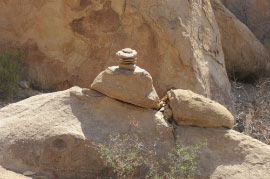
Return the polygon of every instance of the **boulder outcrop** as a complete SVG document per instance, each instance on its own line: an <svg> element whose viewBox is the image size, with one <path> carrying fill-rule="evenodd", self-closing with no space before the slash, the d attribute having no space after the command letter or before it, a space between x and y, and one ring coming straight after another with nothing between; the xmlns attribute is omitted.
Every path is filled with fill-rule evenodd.
<svg viewBox="0 0 270 179"><path fill-rule="evenodd" d="M17 103L15 103L0 109L0 165L21 172L28 170L38 173L44 174L50 177L61 178L95 178L102 175L105 167L99 156L93 147L93 142L102 143L109 140L109 136L119 133L126 134L137 132L139 137L142 137L146 143L152 144L153 139L159 138L157 152L164 153L170 149L174 144L174 139L172 129L163 118L162 113L155 110L146 109L120 102L95 91L87 90L87 94L83 93L81 88L75 87L69 90L48 94L38 95Z"/></svg>
<svg viewBox="0 0 270 179"><path fill-rule="evenodd" d="M117 66L113 66L108 68L104 71L99 74L94 81L91 86L92 89L100 92L112 98L120 100L124 102L151 109L152 108L158 109L160 101L155 89L153 85L153 81L151 76L148 72L143 69L136 67L134 71L120 68Z"/></svg>
<svg viewBox="0 0 270 179"><path fill-rule="evenodd" d="M240 133L233 130L227 130L220 128L216 129L180 126L176 128L175 135L184 145L195 145L207 141L207 146L202 147L200 152L200 156L198 162L198 169L197 178L202 179L229 179L243 179L241 178L250 179L266 179L270 177L270 146L250 137Z"/></svg>
<svg viewBox="0 0 270 179"><path fill-rule="evenodd" d="M247 25L256 36L264 45L268 52L270 53L270 23L270 1L268 0L244 0L246 1L240 0L222 0L223 4L242 22Z"/></svg>
<svg viewBox="0 0 270 179"><path fill-rule="evenodd" d="M216 102L195 93L189 90L183 90L180 89L176 90L170 90L168 93L169 104L172 110L173 114L173 119L180 125L184 125L204 127L222 127L233 128L234 124L234 118L232 114L222 105Z"/></svg>
<svg viewBox="0 0 270 179"><path fill-rule="evenodd" d="M230 90L230 85L227 77L219 32L213 11L209 0L198 1L174 0L167 1L151 0L105 0L101 1L89 0L63 0L51 1L14 0L0 2L0 43L1 49L12 47L22 47L25 51L24 70L28 80L40 88L47 89L66 89L75 85L88 88L99 72L114 64L117 59L114 52L125 47L130 47L139 51L137 65L151 73L154 81L154 85L159 96L164 96L169 89L176 88L188 89L227 105L231 105Z"/></svg>
<svg viewBox="0 0 270 179"><path fill-rule="evenodd" d="M103 176L106 172L102 161L93 147L93 143L102 143L109 140L109 134L125 133L132 134L137 133L146 143L151 144L155 142L158 155L162 155L170 151L175 144L175 138L180 140L183 145L198 144L206 140L208 146L203 146L199 151L198 169L196 173L197 178L208 178L212 179L225 178L230 178L234 179L243 178L253 178L268 179L270 176L270 146L235 131L222 128L215 129L181 126L175 126L174 130L164 119L162 113L155 110L151 110L142 108L115 100L95 91L75 87L68 90L54 93L38 95L17 103L12 104L0 109L0 165L21 172L29 170L39 174L47 175L48 177L63 178L94 178Z"/></svg>
<svg viewBox="0 0 270 179"><path fill-rule="evenodd" d="M221 40L225 58L226 67L228 74L231 78L242 79L256 77L261 76L270 71L270 60L269 55L267 51L263 45L248 28L248 27L239 20L218 0L211 0L213 8L221 34Z"/></svg>

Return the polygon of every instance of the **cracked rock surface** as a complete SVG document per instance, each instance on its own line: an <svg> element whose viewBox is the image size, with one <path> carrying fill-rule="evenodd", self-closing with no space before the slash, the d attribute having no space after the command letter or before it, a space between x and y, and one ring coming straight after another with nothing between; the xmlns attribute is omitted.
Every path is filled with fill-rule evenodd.
<svg viewBox="0 0 270 179"><path fill-rule="evenodd" d="M183 145L191 145L199 144L206 140L208 145L203 147L199 151L198 168L196 175L197 178L208 178L212 179L229 178L235 179L244 178L270 179L270 146L250 137L232 130L223 128L206 128L183 126L172 126L166 122L161 112L142 108L115 100L95 91L75 87L68 90L54 93L38 95L19 102L12 104L0 109L0 165L6 168L17 171L22 173L28 170L46 176L56 178L86 178L109 177L104 175L104 166L102 161L93 147L94 142L101 143L109 140L109 135L119 133L137 134L147 144L156 144L156 153L161 157L168 153L175 145L175 139L179 139ZM0 179L5 173L1 177L1 168L0 171Z"/></svg>
<svg viewBox="0 0 270 179"><path fill-rule="evenodd" d="M226 105L231 105L229 80L227 78L219 32L213 11L209 0L194 1L178 0L163 1L159 0L105 0L101 1L91 0L85 0L29 1L13 0L0 2L0 45L1 49L12 47L23 47L26 57L23 63L26 75L30 82L34 82L41 89L67 89L75 85L88 88L100 71L114 65L117 57L114 53L123 48L129 47L138 51L138 60L137 65L146 70L153 76L154 85L159 96L164 96L169 89L176 88L189 89Z"/></svg>

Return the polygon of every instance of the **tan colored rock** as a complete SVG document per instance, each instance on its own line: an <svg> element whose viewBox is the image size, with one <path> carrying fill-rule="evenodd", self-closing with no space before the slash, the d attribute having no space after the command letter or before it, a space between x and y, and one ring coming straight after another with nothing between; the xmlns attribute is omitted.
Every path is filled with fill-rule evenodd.
<svg viewBox="0 0 270 179"><path fill-rule="evenodd" d="M184 125L204 127L222 127L233 128L234 124L234 118L230 112L222 105L216 102L195 93L189 90L184 90L178 89L176 90L171 90L168 92L169 104L172 110L173 114L173 118L177 123L179 125Z"/></svg>
<svg viewBox="0 0 270 179"><path fill-rule="evenodd" d="M126 49L123 49L117 52L116 55L121 58L128 59L134 59L137 55L137 51L129 48L124 48Z"/></svg>
<svg viewBox="0 0 270 179"><path fill-rule="evenodd" d="M91 88L104 94L112 98L116 99L132 104L142 107L151 109L152 108L158 109L160 101L155 89L153 85L152 77L148 72L143 69L136 67L134 71L129 70L120 68L117 66L113 66L108 68L104 71L99 74L94 81L91 86Z"/></svg>
<svg viewBox="0 0 270 179"><path fill-rule="evenodd" d="M270 25L269 21L270 17L270 1L268 0L245 0L247 1L239 0L222 0L222 1L227 8L242 22L248 26L255 35L264 45L268 52L270 52Z"/></svg>
<svg viewBox="0 0 270 179"><path fill-rule="evenodd" d="M126 69L134 71L136 68L136 59L137 51L135 50L133 50L129 48L124 48L126 49L123 49L117 52L116 55L120 58L119 61L119 68Z"/></svg>
<svg viewBox="0 0 270 179"><path fill-rule="evenodd" d="M18 174L16 173L5 169L0 166L0 179L31 179L28 177L24 176L20 174Z"/></svg>
<svg viewBox="0 0 270 179"><path fill-rule="evenodd" d="M244 178L268 179L270 175L270 147L250 137L232 130L226 130L222 128L217 129L177 126L174 131L166 122L160 112L153 110L148 110L114 100L94 91L75 87L71 89L55 93L38 95L17 103L15 103L0 109L0 164L8 168L21 172L28 170L38 173L45 174L53 178L96 178L104 173L104 167L101 161L93 147L93 142L101 142L108 141L109 134L124 133L136 133L145 141L150 144L153 144L153 138L157 144L157 148L158 156L167 153L174 145L174 136L179 139L184 145L198 144L207 140L207 146L202 147L199 153L197 178L208 178L212 179L229 178L235 179ZM11 176L15 179L9 172L0 168L0 177L5 176Z"/></svg>
<svg viewBox="0 0 270 179"><path fill-rule="evenodd" d="M270 179L270 146L265 144L246 135L240 133L233 130L226 130L222 128L214 129L183 126L177 126L175 133L176 138L178 138L181 143L185 145L194 145L202 143L207 140L207 146L202 147L199 153L198 166L198 170L196 174L196 178L201 179Z"/></svg>
<svg viewBox="0 0 270 179"><path fill-rule="evenodd" d="M219 0L212 0L212 4L221 34L221 38L225 59L227 72L231 78L242 79L252 79L252 77L256 77L260 76L264 74L270 70L270 60L269 55L263 45L247 27L241 22L227 9L223 5Z"/></svg>
<svg viewBox="0 0 270 179"><path fill-rule="evenodd" d="M36 175L36 173L28 170L28 171L23 172L23 175L27 176L31 176Z"/></svg>
<svg viewBox="0 0 270 179"><path fill-rule="evenodd" d="M114 53L122 48L129 47L135 49L139 52L137 65L148 71L152 75L157 92L160 96L164 96L169 89L176 88L189 89L197 93L202 94L227 105L231 105L230 92L230 85L226 73L218 27L209 0L198 1L174 0L167 1L153 0L105 0L101 1L87 0L59 0L55 1L35 0L14 0L10 1L0 1L0 45L1 49L12 47L24 47L26 56L23 63L26 75L30 82L41 88L50 89L66 89L74 85L88 88L100 71L114 65L117 58Z"/></svg>
<svg viewBox="0 0 270 179"><path fill-rule="evenodd" d="M154 141L158 143L157 152L161 154L169 150L174 144L172 129L166 122L163 117L162 113L155 110L150 110L123 103L91 90L83 90L88 92L83 94L81 88L75 87L69 90L53 93L40 95L32 97L20 102L12 104L0 109L0 165L21 172L28 170L46 175L53 178L63 178L67 179L82 178L95 178L104 176L104 166L93 146L93 142L102 143L109 140L109 134L133 134L137 133L139 137L143 138L147 145L152 145ZM157 137L160 140L156 141Z"/></svg>

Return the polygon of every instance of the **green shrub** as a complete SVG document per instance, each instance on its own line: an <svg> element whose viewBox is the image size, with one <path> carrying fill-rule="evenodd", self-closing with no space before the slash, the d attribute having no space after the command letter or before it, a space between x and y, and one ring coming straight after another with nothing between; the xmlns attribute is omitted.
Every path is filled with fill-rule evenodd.
<svg viewBox="0 0 270 179"><path fill-rule="evenodd" d="M206 143L202 144L198 144L194 146L186 146L178 144L176 146L172 153L168 153L169 172L168 172L163 175L167 177L165 178L193 178L196 170L197 168L197 163L196 159L198 155L198 151L202 145L206 145Z"/></svg>
<svg viewBox="0 0 270 179"><path fill-rule="evenodd" d="M24 55L23 51L19 50L20 51L9 51L1 53L0 54L0 96L4 98L9 98L11 97L17 92L18 88L18 81L20 80L21 76L21 62L24 56Z"/></svg>
<svg viewBox="0 0 270 179"><path fill-rule="evenodd" d="M166 159L163 159L163 162L160 162L157 155L151 147L144 145L142 141L140 141L138 136L134 135L131 136L126 134L124 135L118 134L110 137L109 143L96 144L96 148L102 159L107 167L111 167L118 178L123 179L127 179L138 178L135 172L142 171L142 167L147 168L146 176L139 176L139 178L156 179L163 179L194 178L194 175L197 168L197 164L196 160L198 156L198 151L202 145L207 145L207 143L195 145L196 146L186 146L178 144L176 146L168 155Z"/></svg>
<svg viewBox="0 0 270 179"><path fill-rule="evenodd" d="M110 138L110 142L102 144L97 144L97 150L101 156L101 158L105 161L105 165L108 167L112 167L113 168L113 172L117 175L118 178L134 178L136 168L137 168L142 165L143 158L141 154L140 153L142 149L142 144L136 137L133 141L127 134L120 136L122 135L118 134L113 136L111 134Z"/></svg>

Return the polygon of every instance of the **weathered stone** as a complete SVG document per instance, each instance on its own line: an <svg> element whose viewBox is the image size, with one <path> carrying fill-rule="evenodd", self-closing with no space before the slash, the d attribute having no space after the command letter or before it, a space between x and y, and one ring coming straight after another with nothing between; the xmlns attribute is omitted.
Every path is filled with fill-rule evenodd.
<svg viewBox="0 0 270 179"><path fill-rule="evenodd" d="M251 30L256 36L264 45L268 52L269 54L270 52L270 25L269 21L270 17L270 1L268 0L244 0L246 1L240 0L222 0L222 1L227 8L238 18L251 29Z"/></svg>
<svg viewBox="0 0 270 179"><path fill-rule="evenodd" d="M108 68L104 71L99 74L94 81L91 86L91 88L104 94L112 98L116 99L132 104L142 107L151 109L152 108L158 109L160 100L154 88L152 78L150 74L145 70L138 67L133 71L119 68L117 66L113 66Z"/></svg>
<svg viewBox="0 0 270 179"><path fill-rule="evenodd" d="M135 58L137 54L137 51L135 50L133 50L129 48L124 48L126 49L123 49L117 52L116 55L120 58L119 63L119 68L130 70L134 71L136 68L136 58Z"/></svg>
<svg viewBox="0 0 270 179"><path fill-rule="evenodd" d="M199 152L198 165L198 170L196 174L196 178L201 179L266 179L270 178L270 146L265 144L246 135L240 133L233 130L226 130L222 128L216 129L182 126L178 126L175 131L175 135L183 145L197 145L202 143L207 142L207 145L202 147Z"/></svg>
<svg viewBox="0 0 270 179"><path fill-rule="evenodd" d="M55 1L33 0L14 0L10 1L0 1L0 43L1 49L12 47L23 47L26 57L23 62L26 76L32 84L45 89L66 89L75 85L88 88L99 72L115 64L116 59L115 52L125 47L130 47L135 49L139 52L137 65L148 71L152 75L157 92L160 96L164 96L169 89L176 88L188 89L203 95L227 105L231 105L230 90L230 85L226 74L223 54L217 24L209 0L198 1L176 0L165 1L155 0L105 0L101 1L87 0L59 0Z"/></svg>
<svg viewBox="0 0 270 179"><path fill-rule="evenodd" d="M124 48L126 49L123 49L117 52L116 55L121 58L128 59L134 59L137 55L137 51L129 48Z"/></svg>
<svg viewBox="0 0 270 179"><path fill-rule="evenodd" d="M250 79L255 78L261 76L270 71L270 59L268 54L266 50L263 45L247 27L241 22L228 10L227 10L219 0L211 0L214 11L218 24L221 33L221 37L222 45L225 57L226 67L228 73L231 78L242 79Z"/></svg>
<svg viewBox="0 0 270 179"><path fill-rule="evenodd" d="M30 170L23 172L23 175L28 176L36 175L36 173L32 171L28 171Z"/></svg>
<svg viewBox="0 0 270 179"><path fill-rule="evenodd" d="M169 104L173 112L173 119L180 125L186 125L204 127L222 127L233 128L234 124L234 118L230 112L222 105L216 102L195 93L189 90L184 90L178 89L176 90L171 90L168 92Z"/></svg>
<svg viewBox="0 0 270 179"><path fill-rule="evenodd" d="M167 154L174 145L174 136L184 145L195 145L207 141L207 146L203 146L199 151L198 165L197 178L208 178L212 179L229 178L235 179L244 178L249 178L268 179L270 175L270 147L250 137L232 130L203 128L182 126L175 126L175 132L166 122L161 113L155 110L148 110L117 101L92 90L75 87L69 90L53 93L35 96L20 102L12 104L4 108L0 109L0 165L21 172L27 170L46 175L52 178L95 178L103 176L108 178L110 176L104 176L104 167L102 162L93 147L93 142L102 143L109 140L109 135L120 133L136 134L148 144L152 145L155 141L158 157L163 154ZM6 179L9 177L13 179L28 178L3 170L0 166L0 177Z"/></svg>
<svg viewBox="0 0 270 179"><path fill-rule="evenodd" d="M30 178L14 172L12 171L8 171L10 170L5 169L0 166L0 179L30 179Z"/></svg>
<svg viewBox="0 0 270 179"><path fill-rule="evenodd" d="M134 71L136 69L136 65L132 64L119 64L119 68L124 69L130 70Z"/></svg>
<svg viewBox="0 0 270 179"><path fill-rule="evenodd" d="M22 172L28 170L46 175L53 178L63 178L67 179L82 178L96 178L102 176L105 168L103 163L93 146L94 143L101 143L108 142L110 135L119 134L136 134L143 139L146 145L153 145L153 142L157 140L157 151L160 155L165 154L174 146L174 141L172 129L166 122L163 117L162 113L155 110L150 110L123 103L108 97L92 90L83 90L88 92L83 94L81 88L75 87L69 90L48 94L38 95L0 109L0 164L7 168Z"/></svg>

